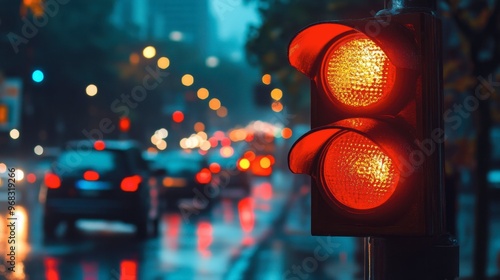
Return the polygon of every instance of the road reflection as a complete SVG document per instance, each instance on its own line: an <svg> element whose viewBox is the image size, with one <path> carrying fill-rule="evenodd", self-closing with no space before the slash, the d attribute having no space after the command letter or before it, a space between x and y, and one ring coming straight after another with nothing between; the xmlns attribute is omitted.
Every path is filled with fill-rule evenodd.
<svg viewBox="0 0 500 280"><path fill-rule="evenodd" d="M25 279L26 278L24 262L30 250L30 246L28 242L29 221L26 209L21 206L16 206L13 212L15 216L7 215L0 215L0 241L2 245L0 245L0 254L4 256L4 261L0 266L0 271L6 275L6 279L9 280ZM15 218L15 220L9 219L10 218Z"/></svg>

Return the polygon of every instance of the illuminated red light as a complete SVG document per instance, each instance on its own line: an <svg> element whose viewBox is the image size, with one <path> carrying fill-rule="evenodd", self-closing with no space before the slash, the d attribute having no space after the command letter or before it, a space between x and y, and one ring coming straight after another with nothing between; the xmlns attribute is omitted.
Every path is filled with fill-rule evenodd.
<svg viewBox="0 0 500 280"><path fill-rule="evenodd" d="M120 187L123 191L128 192L133 192L137 190L139 186L142 181L142 178L138 175L133 175L135 176L125 177L121 182Z"/></svg>
<svg viewBox="0 0 500 280"><path fill-rule="evenodd" d="M52 173L46 173L44 178L44 182L47 187L50 188L54 189L59 188L61 184L61 180L60 179L56 174Z"/></svg>
<svg viewBox="0 0 500 280"><path fill-rule="evenodd" d="M94 143L94 149L100 151L105 149L105 145L104 141L100 140L96 141Z"/></svg>
<svg viewBox="0 0 500 280"><path fill-rule="evenodd" d="M33 173L29 173L27 176L27 181L30 183L35 183L36 181L36 175Z"/></svg>
<svg viewBox="0 0 500 280"><path fill-rule="evenodd" d="M130 119L127 117L121 117L119 121L119 127L120 131L124 132L128 132L130 128L131 124Z"/></svg>
<svg viewBox="0 0 500 280"><path fill-rule="evenodd" d="M95 181L99 180L99 175L96 171L90 170L86 171L85 171L83 175L83 178L88 181Z"/></svg>
<svg viewBox="0 0 500 280"><path fill-rule="evenodd" d="M184 114L180 111L175 111L172 115L172 117L173 121L177 123L181 123L184 119Z"/></svg>
<svg viewBox="0 0 500 280"><path fill-rule="evenodd" d="M136 279L137 275L137 261L133 260L122 260L120 264L120 273L121 277L120 280L123 279Z"/></svg>
<svg viewBox="0 0 500 280"><path fill-rule="evenodd" d="M322 166L323 176L327 191L330 192L337 201L346 206L354 209L363 210L375 208L383 204L389 199L396 189L398 184L400 175L395 163L378 145L366 137L354 132L346 132L336 137L330 144L327 149Z"/></svg>
<svg viewBox="0 0 500 280"><path fill-rule="evenodd" d="M253 208L253 199L248 197L243 199L238 203L238 209L240 221L241 226L243 231L247 233L252 231L254 227L255 222L255 218Z"/></svg>
<svg viewBox="0 0 500 280"><path fill-rule="evenodd" d="M201 171L196 174L196 181L201 184L207 184L211 182L212 176L211 172L209 169L205 168L204 167Z"/></svg>

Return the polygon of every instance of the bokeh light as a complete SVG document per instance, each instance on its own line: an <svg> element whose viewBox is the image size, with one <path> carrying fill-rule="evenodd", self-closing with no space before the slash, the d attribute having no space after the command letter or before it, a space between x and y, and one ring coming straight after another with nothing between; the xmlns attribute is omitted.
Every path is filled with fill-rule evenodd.
<svg viewBox="0 0 500 280"><path fill-rule="evenodd" d="M180 111L176 111L172 114L172 118L174 122L179 123L183 121L184 119L184 114Z"/></svg>
<svg viewBox="0 0 500 280"><path fill-rule="evenodd" d="M131 64L135 65L139 63L140 59L140 58L139 54L135 53L133 53L129 56L129 60Z"/></svg>
<svg viewBox="0 0 500 280"><path fill-rule="evenodd" d="M293 134L291 129L287 127L283 128L281 132L281 136L285 139L289 139L292 135Z"/></svg>
<svg viewBox="0 0 500 280"><path fill-rule="evenodd" d="M32 76L32 80L37 83L39 83L43 81L44 79L44 73L40 70L35 70L34 72L33 70Z"/></svg>
<svg viewBox="0 0 500 280"><path fill-rule="evenodd" d="M209 91L205 88L200 88L199 90L198 88L197 94L198 98L202 100L207 99L209 95Z"/></svg>
<svg viewBox="0 0 500 280"><path fill-rule="evenodd" d="M219 64L219 59L217 57L213 56L209 56L209 58L208 56L205 62L207 67L212 68L217 67Z"/></svg>
<svg viewBox="0 0 500 280"><path fill-rule="evenodd" d="M38 145L34 147L34 153L37 155L42 155L44 150L42 146Z"/></svg>
<svg viewBox="0 0 500 280"><path fill-rule="evenodd" d="M194 82L194 77L190 74L186 74L182 76L181 81L184 86L191 86Z"/></svg>
<svg viewBox="0 0 500 280"><path fill-rule="evenodd" d="M183 33L178 31L172 31L169 35L170 40L178 42L178 41L182 41L183 39Z"/></svg>
<svg viewBox="0 0 500 280"><path fill-rule="evenodd" d="M217 116L218 116L222 118L227 116L228 112L226 107L222 106L219 109L218 108L216 112Z"/></svg>
<svg viewBox="0 0 500 280"><path fill-rule="evenodd" d="M143 55L144 57L149 59L154 57L156 54L156 49L152 46L148 46L143 49Z"/></svg>
<svg viewBox="0 0 500 280"><path fill-rule="evenodd" d="M160 57L157 62L157 66L161 69L165 69L169 67L170 65L170 60L166 57Z"/></svg>
<svg viewBox="0 0 500 280"><path fill-rule="evenodd" d="M273 102L271 106L273 111L276 112L281 112L283 110L283 106L281 102L277 101Z"/></svg>
<svg viewBox="0 0 500 280"><path fill-rule="evenodd" d="M27 181L30 183L35 183L36 181L36 175L33 173L29 173L26 177Z"/></svg>
<svg viewBox="0 0 500 280"><path fill-rule="evenodd" d="M166 138L167 136L168 138L168 130L166 128L162 128L158 130L155 133L155 135L159 136L162 139Z"/></svg>
<svg viewBox="0 0 500 280"><path fill-rule="evenodd" d="M283 94L281 89L276 88L271 91L271 98L277 101L278 101L282 98Z"/></svg>
<svg viewBox="0 0 500 280"><path fill-rule="evenodd" d="M234 153L234 149L230 146L225 146L220 148L220 155L225 158L231 157Z"/></svg>
<svg viewBox="0 0 500 280"><path fill-rule="evenodd" d="M7 167L5 163L0 163L0 173L5 173L7 169Z"/></svg>
<svg viewBox="0 0 500 280"><path fill-rule="evenodd" d="M271 75L269 74L264 74L262 77L262 83L266 85L270 85L271 83Z"/></svg>
<svg viewBox="0 0 500 280"><path fill-rule="evenodd" d="M93 84L89 84L86 88L86 94L89 96L95 96L97 94L98 90L97 86Z"/></svg>
<svg viewBox="0 0 500 280"><path fill-rule="evenodd" d="M167 144L165 140L161 140L157 142L156 147L160 150L165 150L167 148Z"/></svg>
<svg viewBox="0 0 500 280"><path fill-rule="evenodd" d="M15 129L12 129L9 134L12 139L14 139L14 140L19 138L20 134L19 130Z"/></svg>
<svg viewBox="0 0 500 280"><path fill-rule="evenodd" d="M205 125L201 122L196 122L194 125L194 131L199 132L205 130Z"/></svg>
<svg viewBox="0 0 500 280"><path fill-rule="evenodd" d="M221 107L221 103L219 99L215 98L212 98L209 102L209 108L213 110L217 110Z"/></svg>

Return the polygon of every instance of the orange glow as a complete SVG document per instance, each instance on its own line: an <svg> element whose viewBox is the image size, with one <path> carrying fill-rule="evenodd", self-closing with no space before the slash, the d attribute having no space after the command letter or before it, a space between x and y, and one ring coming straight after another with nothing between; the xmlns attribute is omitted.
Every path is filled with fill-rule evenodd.
<svg viewBox="0 0 500 280"><path fill-rule="evenodd" d="M217 110L221 107L221 103L219 99L215 98L212 98L209 102L209 108L213 110Z"/></svg>
<svg viewBox="0 0 500 280"><path fill-rule="evenodd" d="M328 191L341 203L350 208L363 210L377 207L385 203L391 196L394 192L399 182L399 172L394 162L378 145L362 135L352 132L347 132L337 137L330 145L326 154L322 169Z"/></svg>
<svg viewBox="0 0 500 280"><path fill-rule="evenodd" d="M285 139L289 139L293 134L291 129L287 127L286 127L284 128L283 128L281 132L281 136Z"/></svg>
<svg viewBox="0 0 500 280"><path fill-rule="evenodd" d="M208 250L213 241L213 229L212 225L208 222L203 221L199 223L197 229L196 233L197 237L197 249L200 254L203 257L209 257L212 253Z"/></svg>
<svg viewBox="0 0 500 280"><path fill-rule="evenodd" d="M134 65L138 64L140 59L140 56L136 53L132 53L129 58L130 63Z"/></svg>
<svg viewBox="0 0 500 280"><path fill-rule="evenodd" d="M199 89L198 89L197 93L197 97L202 100L207 99L209 96L209 91L205 88L201 88Z"/></svg>
<svg viewBox="0 0 500 280"><path fill-rule="evenodd" d="M99 175L96 171L90 170L86 171L85 171L83 175L83 178L88 181L95 181L99 180Z"/></svg>
<svg viewBox="0 0 500 280"><path fill-rule="evenodd" d="M138 270L137 272L138 265L136 260L122 260L120 263L120 280L136 279L137 275Z"/></svg>
<svg viewBox="0 0 500 280"><path fill-rule="evenodd" d="M119 130L122 132L128 132L129 130L131 125L130 120L128 117L121 117L119 120Z"/></svg>
<svg viewBox="0 0 500 280"><path fill-rule="evenodd" d="M262 77L262 83L266 85L270 85L271 81L271 75L269 74L264 74Z"/></svg>
<svg viewBox="0 0 500 280"><path fill-rule="evenodd" d="M196 181L201 184L206 184L210 183L211 179L212 179L212 175L209 169L207 168L203 168L201 171L196 174Z"/></svg>
<svg viewBox="0 0 500 280"><path fill-rule="evenodd" d="M221 146L225 147L226 146L230 146L231 144L231 140L228 138L224 138L220 140L221 144Z"/></svg>
<svg viewBox="0 0 500 280"><path fill-rule="evenodd" d="M215 163L211 163L209 166L210 171L215 174L219 173L221 170L221 168L219 164L214 162Z"/></svg>
<svg viewBox="0 0 500 280"><path fill-rule="evenodd" d="M281 112L283 109L283 105L280 101L276 101L272 103L271 107L274 112Z"/></svg>
<svg viewBox="0 0 500 280"><path fill-rule="evenodd" d="M276 88L272 90L270 94L272 99L276 100L274 101L278 101L282 98L283 94L282 90L278 88Z"/></svg>
<svg viewBox="0 0 500 280"><path fill-rule="evenodd" d="M177 178L169 177L165 177L162 181L163 186L166 187L183 187L187 185L187 181L183 178Z"/></svg>
<svg viewBox="0 0 500 280"><path fill-rule="evenodd" d="M243 170L247 170L250 166L250 161L246 158L244 158L239 160L238 165L239 169Z"/></svg>
<svg viewBox="0 0 500 280"><path fill-rule="evenodd" d="M190 74L186 74L182 76L181 81L184 86L191 86L194 82L194 77Z"/></svg>
<svg viewBox="0 0 500 280"><path fill-rule="evenodd" d="M252 231L254 227L255 222L255 218L253 208L253 202L252 198L248 197L243 199L238 203L238 210L240 221L240 222L243 232L248 233Z"/></svg>
<svg viewBox="0 0 500 280"><path fill-rule="evenodd" d="M267 182L264 182L256 187L256 195L261 198L265 200L269 200L272 198L273 194L273 189L271 183Z"/></svg>
<svg viewBox="0 0 500 280"><path fill-rule="evenodd" d="M205 125L201 122L196 122L194 126L194 130L197 132L204 131L205 129Z"/></svg>
<svg viewBox="0 0 500 280"><path fill-rule="evenodd" d="M177 123L181 123L184 119L184 114L180 111L175 111L172 115L172 117L173 121Z"/></svg>
<svg viewBox="0 0 500 280"><path fill-rule="evenodd" d="M100 140L96 140L98 141L94 142L94 149L100 151L105 149L105 145L104 141Z"/></svg>
<svg viewBox="0 0 500 280"><path fill-rule="evenodd" d="M227 108L223 106L222 105L219 109L218 108L216 112L217 116L218 116L222 118L227 116L228 112Z"/></svg>
<svg viewBox="0 0 500 280"><path fill-rule="evenodd" d="M370 39L363 37L357 36L345 39L337 44L328 56L324 70L325 80L333 99L345 105L355 107L366 107L378 103L387 97L391 92L395 83L396 69L382 49Z"/></svg>
<svg viewBox="0 0 500 280"><path fill-rule="evenodd" d="M249 159L247 160L252 161L254 160L256 156L254 152L252 151L248 151L244 153L243 157Z"/></svg>
<svg viewBox="0 0 500 280"><path fill-rule="evenodd" d="M142 178L138 175L133 175L135 176L126 177L122 180L120 186L123 191L128 192L134 192L138 189L139 185L142 181Z"/></svg>
<svg viewBox="0 0 500 280"><path fill-rule="evenodd" d="M44 184L49 188L55 189L60 187L61 183L61 181L59 177L56 174L52 173L46 173L44 179Z"/></svg>
<svg viewBox="0 0 500 280"><path fill-rule="evenodd" d="M36 181L36 175L33 173L29 173L27 176L27 181L30 183L35 183Z"/></svg>
<svg viewBox="0 0 500 280"><path fill-rule="evenodd" d="M259 163L261 167L265 169L270 167L271 166L271 162L269 158L265 157L264 157L260 159Z"/></svg>

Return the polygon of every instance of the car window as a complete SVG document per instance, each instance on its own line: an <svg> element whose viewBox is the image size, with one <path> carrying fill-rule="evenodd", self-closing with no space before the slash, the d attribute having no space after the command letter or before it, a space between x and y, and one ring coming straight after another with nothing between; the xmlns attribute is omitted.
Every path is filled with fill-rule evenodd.
<svg viewBox="0 0 500 280"><path fill-rule="evenodd" d="M56 166L68 174L76 175L88 170L95 170L102 174L119 173L123 173L127 171L126 169L125 158L123 154L118 152L105 151L97 151L93 150L89 152L67 151L62 153L57 162Z"/></svg>

